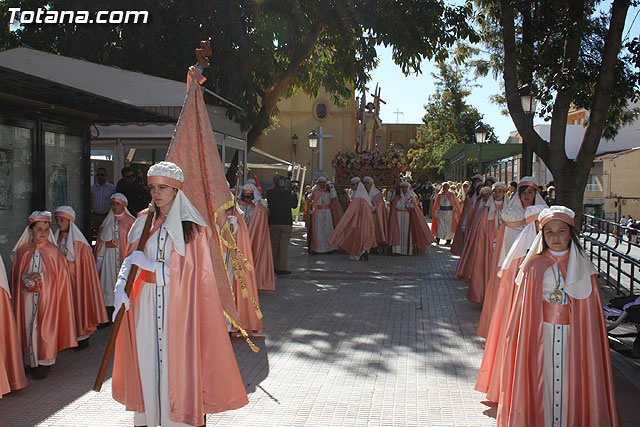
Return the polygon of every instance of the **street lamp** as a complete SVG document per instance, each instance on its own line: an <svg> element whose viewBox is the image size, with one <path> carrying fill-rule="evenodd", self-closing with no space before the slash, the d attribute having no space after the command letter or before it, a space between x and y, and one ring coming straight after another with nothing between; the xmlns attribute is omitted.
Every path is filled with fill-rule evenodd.
<svg viewBox="0 0 640 427"><path fill-rule="evenodd" d="M318 142L319 138L317 133L313 130L308 134L308 141L312 156L311 165L311 178L312 184L315 179L314 174L314 168L315 166L314 161L315 155L315 151L318 145Z"/></svg>
<svg viewBox="0 0 640 427"><path fill-rule="evenodd" d="M294 153L296 152L298 142L299 138L298 138L297 134L294 133L292 137L291 137L293 145Z"/></svg>
<svg viewBox="0 0 640 427"><path fill-rule="evenodd" d="M481 157L482 144L484 144L488 133L487 130L481 122L475 127L475 133L476 141L478 145L478 164L479 174L483 174L482 162Z"/></svg>
<svg viewBox="0 0 640 427"><path fill-rule="evenodd" d="M519 88L521 104L525 114L532 120L535 112L537 101L535 94L537 91L536 87L532 84L527 83ZM532 151L529 145L523 137L522 152L522 159L520 171L521 176L532 176Z"/></svg>

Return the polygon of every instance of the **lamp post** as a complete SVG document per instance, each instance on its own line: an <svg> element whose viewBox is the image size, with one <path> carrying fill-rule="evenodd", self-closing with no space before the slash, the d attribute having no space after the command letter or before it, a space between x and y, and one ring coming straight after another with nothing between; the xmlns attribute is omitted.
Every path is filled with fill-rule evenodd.
<svg viewBox="0 0 640 427"><path fill-rule="evenodd" d="M292 137L291 136L293 147L294 153L296 153L297 146L299 138L298 138L297 134L294 133Z"/></svg>
<svg viewBox="0 0 640 427"><path fill-rule="evenodd" d="M487 130L481 122L475 127L475 133L476 141L478 145L478 168L481 175L483 174L483 169L481 157L482 145L485 143L487 135Z"/></svg>
<svg viewBox="0 0 640 427"><path fill-rule="evenodd" d="M527 83L519 88L521 103L523 109L526 115L532 120L535 112L537 101L535 97L536 89L534 85ZM532 176L532 155L533 153L525 138L523 138L522 149L522 161L520 167L520 172L521 176Z"/></svg>
<svg viewBox="0 0 640 427"><path fill-rule="evenodd" d="M319 138L317 133L313 130L308 134L308 139L309 147L311 150L312 157L311 162L311 179L312 183L313 183L315 179L314 173L315 163L314 165L315 157L315 151L318 145L318 142Z"/></svg>

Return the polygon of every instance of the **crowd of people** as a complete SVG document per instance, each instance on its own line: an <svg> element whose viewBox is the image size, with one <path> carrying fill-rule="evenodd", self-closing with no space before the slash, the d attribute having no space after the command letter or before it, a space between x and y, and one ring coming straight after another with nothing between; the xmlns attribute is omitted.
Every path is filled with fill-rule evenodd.
<svg viewBox="0 0 640 427"><path fill-rule="evenodd" d="M263 193L254 179L232 192L237 195L214 225L218 238L212 245L210 225L182 190L186 184L184 171L172 162L161 162L148 169L147 182L151 204L133 216L129 196L117 191L109 193L107 207L94 201L94 217L102 215L93 246L76 225L73 207L60 205L55 212L36 211L29 216L26 228L11 252L13 266L9 276L0 269L0 340L0 395L27 386L26 375L43 380L62 349L89 347L89 337L100 327L108 327L122 307L125 311L115 353L112 388L114 398L135 412L134 425L204 425L204 413L236 408L246 404L246 396L228 334L256 335L264 331L258 291L276 291L275 275L287 274L287 256L292 227L292 210L299 204L289 178L275 175L272 188ZM467 299L483 306L477 333L487 339L476 388L498 405L498 426L541 425L619 425L609 352L596 271L579 245L574 211L562 206L547 206L555 197L550 190L544 196L531 176L507 185L490 176L474 175L469 182L419 186L419 195L406 180L394 188L377 188L372 177L353 177L347 191L340 191L323 176L306 193L303 206L309 254L323 254L342 250L353 260L368 261L370 254L415 255L434 242L451 245L450 252L460 257L454 277L469 283ZM220 279L211 248L221 248L222 267L235 299L235 319L224 313L218 290L209 283ZM124 287L134 266L140 270L130 293ZM135 175L126 167L127 183L123 188L134 187ZM99 178L100 197L113 190ZM423 208L433 218L430 229ZM225 241L231 237L236 244L235 250Z"/></svg>

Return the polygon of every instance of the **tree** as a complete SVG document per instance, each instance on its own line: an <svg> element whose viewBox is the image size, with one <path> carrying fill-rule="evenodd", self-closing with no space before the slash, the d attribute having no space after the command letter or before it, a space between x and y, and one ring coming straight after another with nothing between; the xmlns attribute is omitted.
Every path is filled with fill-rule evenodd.
<svg viewBox="0 0 640 427"><path fill-rule="evenodd" d="M411 141L411 147L408 153L411 169L428 169L431 173L441 176L445 165L441 159L443 154L455 143L471 144L475 143L475 128L481 121L483 116L476 108L467 104L465 100L470 93L469 81L465 74L465 70L458 65L442 62L438 64L438 73L432 73L436 88L435 93L429 98L429 102L425 107L426 112L422 119L423 123L418 127L416 139ZM487 143L497 143L498 141L491 126L483 123L488 130Z"/></svg>
<svg viewBox="0 0 640 427"><path fill-rule="evenodd" d="M633 52L634 42L626 43L627 49L623 50L623 29L630 4L630 0L613 0L608 14L597 11L602 2L594 0L566 0L561 2L550 0L527 1L523 0L478 1L483 10L485 35L484 40L494 53L494 70L501 70L505 87L505 96L509 112L523 140L545 163L555 178L557 202L573 209L580 220L583 208L583 193L601 137L613 138L621 126L628 123L637 116L639 110L628 107L630 100L637 100L640 93L638 85L638 72L631 67L638 62L638 51ZM539 114L552 122L549 141L542 139L534 129L532 116L525 113L520 102L518 85L535 82L542 107ZM564 151L568 111L573 107L588 109L590 113L577 159L569 159Z"/></svg>
<svg viewBox="0 0 640 427"><path fill-rule="evenodd" d="M470 2L455 7L445 6L441 0L407 0L399 3L394 0L213 0L209 1L139 0L135 5L138 10L148 10L151 22L145 25L96 26L54 25L41 26L29 25L10 35L0 48L24 43L37 48L66 55L79 56L89 60L175 79L183 79L186 67L194 62L192 52L199 40L210 38L213 52L207 87L242 107L243 111L230 112L248 131L248 149L256 143L277 112L277 102L301 89L313 97L321 85L333 96L333 102L344 103L351 95L352 89L361 89L370 78L369 72L377 63L375 47L382 44L394 46L394 60L406 72L419 72L422 59L445 59L448 54L447 48L461 38L478 39L467 20L472 11ZM80 0L49 0L46 5L54 10L101 9L126 10L130 7L128 0L109 0L92 5ZM35 10L42 3L34 0L7 0L0 8L5 13L9 6Z"/></svg>

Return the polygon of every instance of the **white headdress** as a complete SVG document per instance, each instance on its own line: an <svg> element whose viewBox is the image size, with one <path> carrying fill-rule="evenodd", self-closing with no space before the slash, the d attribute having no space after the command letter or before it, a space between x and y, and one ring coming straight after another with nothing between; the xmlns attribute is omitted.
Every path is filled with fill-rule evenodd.
<svg viewBox="0 0 640 427"><path fill-rule="evenodd" d="M51 223L52 219L51 212L47 211L35 211L30 214L28 221L28 224L25 228L22 234L10 253L10 257L13 263L15 257L15 253L24 245L28 243L32 240L30 234L30 225L36 222L44 221ZM56 245L56 241L51 230L49 234L48 239L52 244Z"/></svg>
<svg viewBox="0 0 640 427"><path fill-rule="evenodd" d="M172 239L175 250L181 256L185 256L185 244L182 226L182 221L189 221L203 227L207 227L205 220L182 191L181 188L184 181L184 175L182 169L174 163L170 162L161 162L149 168L148 177L148 182L151 184L155 182L165 184L177 189L177 193L170 210L164 222L164 225ZM129 232L128 241L133 242L140 238L146 217L146 215L140 215Z"/></svg>
<svg viewBox="0 0 640 427"><path fill-rule="evenodd" d="M572 240L569 249L569 258L567 270L567 274L565 278L565 292L574 298L579 299L587 298L591 293L592 289L591 278L592 274L597 274L597 270L586 255L580 251ZM543 235L543 227L550 221L556 219L566 222L572 226L575 214L572 210L564 206L552 206L541 211L538 216L538 220L540 224L540 229L528 253L520 267L520 271L516 280L520 283L526 265L531 258L535 255L541 254L544 250Z"/></svg>
<svg viewBox="0 0 640 427"><path fill-rule="evenodd" d="M374 196L380 193L380 190L375 186L373 178L367 176L363 178L363 182L367 182L371 183L371 188L368 194L371 200L372 200Z"/></svg>
<svg viewBox="0 0 640 427"><path fill-rule="evenodd" d="M67 260L71 261L75 261L74 242L78 241L90 247L90 245L81 231L75 223L75 212L71 206L59 206L54 213L54 217L60 216L70 220L69 228L65 246L61 248ZM54 235L54 237L57 243L60 233L60 229L57 229Z"/></svg>
<svg viewBox="0 0 640 427"><path fill-rule="evenodd" d="M360 177L356 176L352 178L351 177L350 183L352 184L361 182L361 181Z"/></svg>
<svg viewBox="0 0 640 427"><path fill-rule="evenodd" d="M352 196L352 200L357 198L361 198L365 200L370 207L372 205L370 197L366 190L366 189L362 183L363 182L358 182L356 190Z"/></svg>
<svg viewBox="0 0 640 427"><path fill-rule="evenodd" d="M103 221L100 226L102 230L101 231L99 237L104 242L112 241L116 236L114 232L116 225L115 214L111 208ZM124 213L117 216L120 217L123 215L134 216L127 210L128 201L127 197L121 193L115 193L109 198L124 205Z"/></svg>
<svg viewBox="0 0 640 427"><path fill-rule="evenodd" d="M525 220L527 224L514 241L501 264L501 267L498 273L498 277L502 277L502 271L507 269L514 260L525 256L534 241L537 234L536 225L536 221L540 212L546 208L546 205L534 205L527 207L525 214Z"/></svg>
<svg viewBox="0 0 640 427"><path fill-rule="evenodd" d="M262 203L266 208L266 204L264 201L261 197L260 193L257 188L254 184L247 183L241 187L242 191L251 191L253 195L252 203Z"/></svg>

